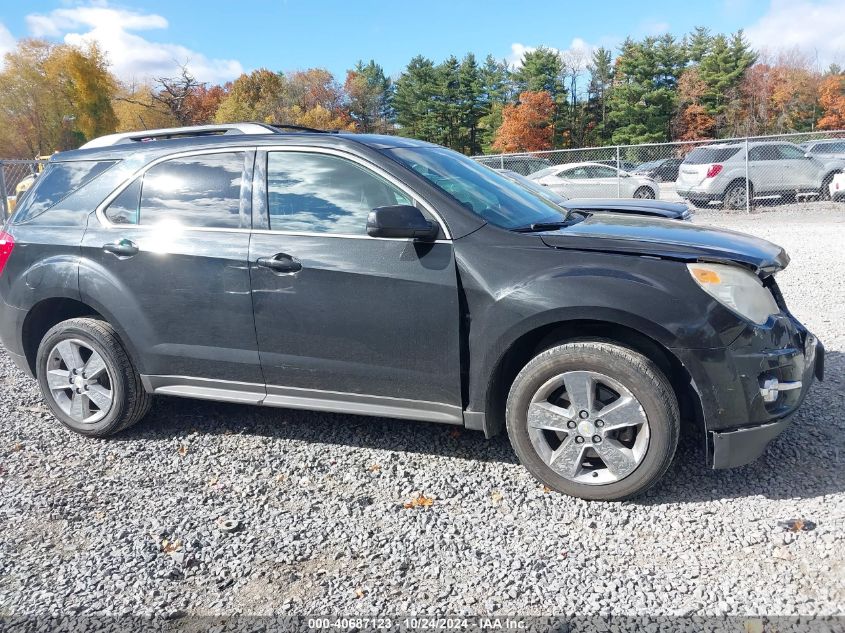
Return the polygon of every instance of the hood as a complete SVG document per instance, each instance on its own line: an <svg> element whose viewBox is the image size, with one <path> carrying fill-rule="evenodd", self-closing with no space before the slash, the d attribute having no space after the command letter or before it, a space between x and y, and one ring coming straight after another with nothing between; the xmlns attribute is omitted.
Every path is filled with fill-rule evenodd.
<svg viewBox="0 0 845 633"><path fill-rule="evenodd" d="M693 261L708 261L726 263L738 263L754 269L757 273L769 274L786 267L790 259L783 248L765 240L738 232L671 220L608 213L594 214L578 223L562 229L541 234L541 238L546 245L555 248L577 250L591 250L658 257L688 262Z"/></svg>
<svg viewBox="0 0 845 633"><path fill-rule="evenodd" d="M686 219L690 217L690 212L687 204L679 202L670 202L647 199L598 199L588 198L586 199L570 199L560 204L569 210L578 210L591 212L602 211L616 212L674 219Z"/></svg>

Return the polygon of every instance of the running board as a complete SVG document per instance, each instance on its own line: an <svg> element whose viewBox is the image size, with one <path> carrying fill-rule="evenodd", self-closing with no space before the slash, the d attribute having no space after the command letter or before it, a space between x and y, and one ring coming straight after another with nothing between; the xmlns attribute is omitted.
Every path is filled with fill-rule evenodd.
<svg viewBox="0 0 845 633"><path fill-rule="evenodd" d="M146 390L154 394L275 407L394 418L460 425L464 424L462 407L454 405L389 397L278 386L267 386L255 383L247 383L180 376L142 375L141 379Z"/></svg>

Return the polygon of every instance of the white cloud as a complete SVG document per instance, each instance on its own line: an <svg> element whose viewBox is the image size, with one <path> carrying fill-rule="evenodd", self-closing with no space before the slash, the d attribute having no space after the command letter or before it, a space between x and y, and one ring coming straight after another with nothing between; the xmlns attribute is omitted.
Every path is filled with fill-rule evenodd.
<svg viewBox="0 0 845 633"><path fill-rule="evenodd" d="M745 35L755 48L773 50L785 50L797 48L803 52L813 54L822 67L834 62L842 64L845 59L845 14L842 10L841 0L772 0L767 12L756 22L745 30Z"/></svg>
<svg viewBox="0 0 845 633"><path fill-rule="evenodd" d="M186 64L191 73L200 81L221 82L235 78L243 72L242 64L232 59L210 59L203 54L178 44L151 42L135 32L169 28L168 21L163 16L110 7L106 1L97 1L85 6L57 9L46 14L32 14L25 17L31 34L36 37L61 38L68 44L81 45L95 41L108 55L113 71L122 80L138 80L179 74L179 64Z"/></svg>
<svg viewBox="0 0 845 633"><path fill-rule="evenodd" d="M558 53L564 61L569 63L573 60L579 60L583 59L583 66L589 60L595 47L589 44L581 38L577 37L571 41L569 48L564 49L548 46L544 47ZM513 68L519 68L522 64L523 57L526 53L535 51L540 46L530 46L520 43L513 43L511 46L511 53L505 57L505 61Z"/></svg>
<svg viewBox="0 0 845 633"><path fill-rule="evenodd" d="M16 45L16 41L14 37L5 25L0 21L0 69L4 64L3 58L5 54L13 50Z"/></svg>

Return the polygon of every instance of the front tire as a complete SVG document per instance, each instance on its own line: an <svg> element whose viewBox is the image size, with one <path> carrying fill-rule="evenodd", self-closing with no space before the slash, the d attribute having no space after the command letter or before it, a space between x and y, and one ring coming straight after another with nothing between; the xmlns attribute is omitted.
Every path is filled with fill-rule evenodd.
<svg viewBox="0 0 845 633"><path fill-rule="evenodd" d="M605 341L570 342L544 351L529 362L513 382L507 401L506 416L508 434L514 449L522 464L546 486L569 495L590 500L622 500L641 494L659 480L670 465L677 446L680 426L677 400L668 380L651 360L633 350Z"/></svg>
<svg viewBox="0 0 845 633"><path fill-rule="evenodd" d="M651 188L646 186L642 186L636 190L634 194L634 198L641 199L655 199L656 195L655 191Z"/></svg>
<svg viewBox="0 0 845 633"><path fill-rule="evenodd" d="M86 436L105 437L127 428L142 418L150 408L153 397L144 390L140 377L112 327L106 322L91 318L76 318L59 323L46 333L39 347L36 362L36 374L44 399L57 419L71 430Z"/></svg>

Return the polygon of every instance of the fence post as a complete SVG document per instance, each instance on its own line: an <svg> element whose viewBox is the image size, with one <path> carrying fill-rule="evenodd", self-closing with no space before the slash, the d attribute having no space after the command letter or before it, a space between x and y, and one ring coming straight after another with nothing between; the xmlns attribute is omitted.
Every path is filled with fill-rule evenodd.
<svg viewBox="0 0 845 633"><path fill-rule="evenodd" d="M2 194L2 200L0 204L3 214L2 218L4 224L9 215L8 208L8 202L5 177L5 165L4 161L0 161L0 194Z"/></svg>
<svg viewBox="0 0 845 633"><path fill-rule="evenodd" d="M750 186L749 169L749 147L748 138L746 137L744 142L745 146L745 175L746 197L746 212L749 213L751 212Z"/></svg>
<svg viewBox="0 0 845 633"><path fill-rule="evenodd" d="M500 155L500 165L501 169L504 169L504 156L502 155Z"/></svg>
<svg viewBox="0 0 845 633"><path fill-rule="evenodd" d="M618 144L616 147L616 156L617 178L617 199L621 198L621 176L619 172L621 168L620 153L620 147Z"/></svg>

